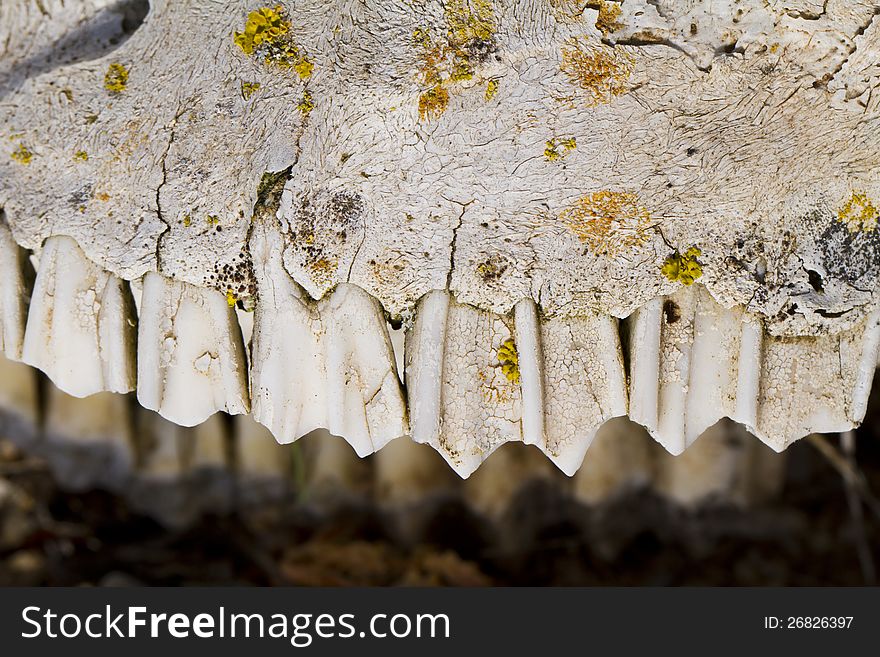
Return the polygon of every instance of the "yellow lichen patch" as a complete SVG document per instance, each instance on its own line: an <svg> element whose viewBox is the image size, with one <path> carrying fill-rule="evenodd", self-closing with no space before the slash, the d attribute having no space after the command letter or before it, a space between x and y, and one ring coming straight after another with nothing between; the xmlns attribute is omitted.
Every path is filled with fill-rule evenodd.
<svg viewBox="0 0 880 657"><path fill-rule="evenodd" d="M87 152L83 150L79 150L73 156L75 160L84 162L89 160L88 159L88 154Z"/></svg>
<svg viewBox="0 0 880 657"><path fill-rule="evenodd" d="M254 56L268 64L284 68L293 68L303 81L312 75L314 64L294 41L291 33L292 24L284 7L277 5L273 7L263 7L252 11L248 14L243 32L234 32L233 42L247 55Z"/></svg>
<svg viewBox="0 0 880 657"><path fill-rule="evenodd" d="M22 143L19 143L18 148L11 153L11 158L15 161L23 165L27 165L30 164L34 156L32 152Z"/></svg>
<svg viewBox="0 0 880 657"><path fill-rule="evenodd" d="M226 299L228 304L230 308L235 307L236 303L237 303L238 299L235 293L232 288L227 288L226 295Z"/></svg>
<svg viewBox="0 0 880 657"><path fill-rule="evenodd" d="M104 79L104 88L112 93L120 93L125 90L128 82L129 74L128 69L123 65L119 63L111 63L106 71Z"/></svg>
<svg viewBox="0 0 880 657"><path fill-rule="evenodd" d="M661 267L661 272L668 280L679 282L687 286L691 285L702 276L702 265L697 259L701 254L701 250L693 245L683 255L677 251L671 255L666 259Z"/></svg>
<svg viewBox="0 0 880 657"><path fill-rule="evenodd" d="M561 70L569 77L570 81L586 93L588 105L592 106L608 102L613 98L626 92L628 79L634 69L634 58L620 49L606 46L588 46L573 38L562 50Z"/></svg>
<svg viewBox="0 0 880 657"><path fill-rule="evenodd" d="M420 63L418 71L418 80L423 90L419 97L419 115L422 120L437 118L447 109L449 97L448 86L472 80L476 77L479 64L495 49L496 20L492 3L488 0L448 0L444 5L445 34L433 34L427 28L417 28L412 35L413 45L420 50ZM498 82L489 81L485 94L486 99L490 100L497 90Z"/></svg>
<svg viewBox="0 0 880 657"><path fill-rule="evenodd" d="M502 372L511 383L518 385L520 382L520 372L518 360L518 355L515 343L512 338L507 338L501 345L498 350L498 359L501 366Z"/></svg>
<svg viewBox="0 0 880 657"><path fill-rule="evenodd" d="M447 107L449 102L449 95L446 89L439 85L421 94L419 98L419 115L422 120L426 120L436 118L443 114Z"/></svg>
<svg viewBox="0 0 880 657"><path fill-rule="evenodd" d="M874 204L864 191L853 191L850 197L838 211L838 218L841 222L845 223L851 232L872 231L876 229L880 215L880 207Z"/></svg>
<svg viewBox="0 0 880 657"><path fill-rule="evenodd" d="M206 216L206 222L209 227L214 227L220 224L220 220L218 216L210 214Z"/></svg>
<svg viewBox="0 0 880 657"><path fill-rule="evenodd" d="M575 136L570 138L558 139L555 138L547 141L543 156L549 161L555 161L564 158L571 151L575 149L577 145Z"/></svg>
<svg viewBox="0 0 880 657"><path fill-rule="evenodd" d="M305 91L301 100L298 104L297 108L302 114L304 118L307 118L315 106L313 98L309 92Z"/></svg>
<svg viewBox="0 0 880 657"><path fill-rule="evenodd" d="M649 211L639 203L636 195L631 193L604 190L580 198L560 214L560 220L583 242L596 254L613 256L624 250L640 245L646 241L651 223L651 217Z"/></svg>
<svg viewBox="0 0 880 657"><path fill-rule="evenodd" d="M602 33L606 35L624 26L618 20L622 13L621 7L618 3L605 0L597 0L596 7L598 10L598 16L595 25Z"/></svg>
<svg viewBox="0 0 880 657"><path fill-rule="evenodd" d="M253 94L257 92L261 88L261 84L257 82L244 82L244 80L241 84L241 93L244 100L249 100Z"/></svg>
<svg viewBox="0 0 880 657"><path fill-rule="evenodd" d="M184 227L188 227L191 226L192 220L191 216L189 213L185 214L182 220Z"/></svg>
<svg viewBox="0 0 880 657"><path fill-rule="evenodd" d="M488 81L487 86L485 92L485 99L487 102L493 99L497 93L499 86L498 80L494 79Z"/></svg>

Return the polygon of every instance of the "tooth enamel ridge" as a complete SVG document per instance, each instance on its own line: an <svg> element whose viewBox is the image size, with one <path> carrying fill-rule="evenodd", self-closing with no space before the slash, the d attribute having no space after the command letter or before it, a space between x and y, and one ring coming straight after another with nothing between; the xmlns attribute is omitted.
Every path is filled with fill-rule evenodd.
<svg viewBox="0 0 880 657"><path fill-rule="evenodd" d="M44 371L58 387L72 396L84 397L103 391L125 393L135 389L135 317L134 306L125 282L103 270L86 258L79 246L69 237L58 236L47 239L42 249L28 315L22 351L22 361Z"/></svg>
<svg viewBox="0 0 880 657"><path fill-rule="evenodd" d="M217 411L238 414L250 412L245 354L240 331L234 312L223 295L216 291L198 287L151 273L145 276L138 328L138 371L137 398L141 405L182 426L193 426L201 423Z"/></svg>

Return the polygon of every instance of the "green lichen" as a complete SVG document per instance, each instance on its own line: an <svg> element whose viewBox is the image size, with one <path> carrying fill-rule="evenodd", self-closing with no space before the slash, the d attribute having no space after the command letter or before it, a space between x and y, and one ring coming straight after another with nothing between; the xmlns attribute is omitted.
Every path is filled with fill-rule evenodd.
<svg viewBox="0 0 880 657"><path fill-rule="evenodd" d="M679 282L687 286L691 285L702 276L702 266L698 259L701 254L701 250L693 245L683 255L677 251L672 254L666 259L661 267L661 272L668 280Z"/></svg>
<svg viewBox="0 0 880 657"><path fill-rule="evenodd" d="M125 66L119 63L111 63L106 71L104 79L104 88L108 91L115 94L123 92L126 88L129 76L129 71Z"/></svg>

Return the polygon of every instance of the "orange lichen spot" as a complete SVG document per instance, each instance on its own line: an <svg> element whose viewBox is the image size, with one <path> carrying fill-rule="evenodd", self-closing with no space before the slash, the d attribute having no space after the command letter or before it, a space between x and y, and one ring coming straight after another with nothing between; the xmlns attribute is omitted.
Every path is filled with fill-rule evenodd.
<svg viewBox="0 0 880 657"><path fill-rule="evenodd" d="M128 82L129 72L125 66L119 63L111 63L106 71L104 79L104 88L109 92L118 94L125 90Z"/></svg>
<svg viewBox="0 0 880 657"><path fill-rule="evenodd" d="M322 257L308 264L307 268L314 282L319 285L327 285L332 282L337 269L337 262L326 257Z"/></svg>
<svg viewBox="0 0 880 657"><path fill-rule="evenodd" d="M95 198L103 202L107 202L109 201L111 197L108 193L104 192L99 192L95 194Z"/></svg>
<svg viewBox="0 0 880 657"><path fill-rule="evenodd" d="M549 161L555 161L564 158L571 151L575 149L577 145L575 136L562 139L553 139L546 141L544 153L544 157Z"/></svg>
<svg viewBox="0 0 880 657"><path fill-rule="evenodd" d="M661 267L661 273L668 279L672 281L676 281L688 286L692 284L702 276L702 266L698 259L701 254L701 250L693 245L683 255L676 251L668 257L666 259Z"/></svg>
<svg viewBox="0 0 880 657"><path fill-rule="evenodd" d="M627 91L627 79L633 73L635 63L633 57L618 48L603 46L586 45L573 38L562 50L561 70L569 77L570 81L586 93L589 106L605 103Z"/></svg>
<svg viewBox="0 0 880 657"><path fill-rule="evenodd" d="M839 210L837 215L839 220L847 225L850 232L868 232L876 229L880 218L880 208L862 191L853 191L851 195Z"/></svg>
<svg viewBox="0 0 880 657"><path fill-rule="evenodd" d="M73 158L78 161L82 161L83 162L88 161L88 153L83 150L79 150L74 154Z"/></svg>
<svg viewBox="0 0 880 657"><path fill-rule="evenodd" d="M253 56L268 64L284 68L293 68L303 81L312 75L314 64L294 41L291 33L292 25L287 12L283 6L277 5L273 7L263 7L252 11L248 14L243 32L234 32L233 41L246 55Z"/></svg>
<svg viewBox="0 0 880 657"><path fill-rule="evenodd" d="M241 93L244 100L248 100L261 88L261 84L257 82L247 82L241 81Z"/></svg>
<svg viewBox="0 0 880 657"><path fill-rule="evenodd" d="M560 220L583 242L596 254L613 256L624 250L640 245L646 241L651 224L651 216L648 210L638 202L637 196L631 193L603 190L580 198L560 214Z"/></svg>
<svg viewBox="0 0 880 657"><path fill-rule="evenodd" d="M18 147L10 155L13 160L23 165L29 165L34 157L33 153L22 143L19 143Z"/></svg>
<svg viewBox="0 0 880 657"><path fill-rule="evenodd" d="M622 13L621 6L616 2L611 2L607 0L598 0L595 7L598 11L598 16L595 24L597 29L606 35L619 29L624 26L618 20Z"/></svg>
<svg viewBox="0 0 880 657"><path fill-rule="evenodd" d="M421 94L419 98L419 116L423 120L436 118L443 114L447 107L449 102L449 92L443 87L438 85Z"/></svg>
<svg viewBox="0 0 880 657"><path fill-rule="evenodd" d="M512 338L507 338L500 346L498 350L498 359L503 373L510 382L516 385L520 384L520 372L518 360L518 355L515 343Z"/></svg>

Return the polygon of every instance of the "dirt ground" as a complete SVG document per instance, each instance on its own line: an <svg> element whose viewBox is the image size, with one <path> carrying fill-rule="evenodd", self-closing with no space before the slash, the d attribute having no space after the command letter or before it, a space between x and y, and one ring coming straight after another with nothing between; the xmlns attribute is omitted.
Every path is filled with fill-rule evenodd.
<svg viewBox="0 0 880 657"><path fill-rule="evenodd" d="M7 443L0 443L0 585L410 585L431 586L538 585L861 585L877 583L873 565L880 562L880 508L871 491L880 490L880 406L875 399L864 427L857 431L855 505L847 496L846 478L814 441L803 440L790 448L783 494L770 503L746 509L716 505L686 512L647 492L635 492L597 508L586 508L547 484L526 485L500 521L488 524L458 499L434 500L411 512L420 528L417 541L400 541L395 518L367 506L346 505L322 516L291 502L238 513L204 517L186 528L169 530L131 509L122 499L101 490L72 495L58 489L44 463L20 453ZM837 446L837 436L828 436L824 445Z"/></svg>

